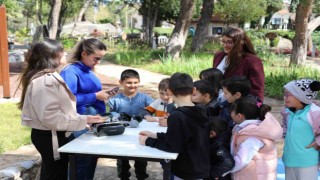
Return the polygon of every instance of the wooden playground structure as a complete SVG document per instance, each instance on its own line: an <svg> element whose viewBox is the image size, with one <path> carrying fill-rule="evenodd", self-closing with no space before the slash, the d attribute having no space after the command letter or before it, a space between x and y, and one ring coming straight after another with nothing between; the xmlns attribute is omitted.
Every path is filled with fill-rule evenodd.
<svg viewBox="0 0 320 180"><path fill-rule="evenodd" d="M9 68L8 53L8 49L7 30L7 24L6 13L6 9L4 5L1 5L0 8L0 86L2 86L3 90L3 98L9 98L11 97L10 92L10 77Z"/></svg>

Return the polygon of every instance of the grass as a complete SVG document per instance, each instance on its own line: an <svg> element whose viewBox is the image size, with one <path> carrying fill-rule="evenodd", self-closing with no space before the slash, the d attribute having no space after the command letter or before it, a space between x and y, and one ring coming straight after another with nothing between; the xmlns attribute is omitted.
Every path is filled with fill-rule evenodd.
<svg viewBox="0 0 320 180"><path fill-rule="evenodd" d="M1 154L7 151L14 150L21 146L26 145L31 143L30 132L31 134L31 129L27 127L21 125L21 121L20 117L21 111L16 107L18 106L14 103L3 103L5 104L0 104L0 117L1 121L0 132L0 154Z"/></svg>

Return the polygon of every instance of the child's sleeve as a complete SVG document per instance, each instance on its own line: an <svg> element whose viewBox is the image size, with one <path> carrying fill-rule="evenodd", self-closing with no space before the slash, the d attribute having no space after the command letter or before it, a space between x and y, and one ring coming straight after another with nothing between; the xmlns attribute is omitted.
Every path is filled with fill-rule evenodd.
<svg viewBox="0 0 320 180"><path fill-rule="evenodd" d="M285 138L287 130L287 124L288 114L285 109L284 107L281 111L282 118L282 122L281 125L283 129L283 138Z"/></svg>
<svg viewBox="0 0 320 180"><path fill-rule="evenodd" d="M117 111L119 111L117 107L117 100L114 96L113 98L109 99L108 103L109 107L109 112L114 116L119 116L119 113L121 113Z"/></svg>
<svg viewBox="0 0 320 180"><path fill-rule="evenodd" d="M317 107L317 110L313 111L310 113L312 120L312 125L315 136L315 140L317 145L320 146L320 109L317 105L316 109Z"/></svg>
<svg viewBox="0 0 320 180"><path fill-rule="evenodd" d="M233 157L227 148L223 146L221 146L216 149L215 149L213 153L215 153L215 158L214 162L211 162L210 174L210 178L214 179L215 178L220 177L225 173L231 171L235 164Z"/></svg>
<svg viewBox="0 0 320 180"><path fill-rule="evenodd" d="M144 143L148 146L153 147L167 152L178 153L182 151L185 143L187 142L188 138L188 134L187 129L184 125L182 120L176 116L173 120L169 120L174 117L173 116L169 116L168 121L168 128L166 133L164 134L160 134L163 136L158 138L160 139L147 138L146 142Z"/></svg>
<svg viewBox="0 0 320 180"><path fill-rule="evenodd" d="M253 137L251 137L242 142L239 148L239 151L234 155L235 165L233 169L232 168L232 173L239 171L247 165L248 165L254 156L259 150L261 148L264 146L264 143L257 138Z"/></svg>

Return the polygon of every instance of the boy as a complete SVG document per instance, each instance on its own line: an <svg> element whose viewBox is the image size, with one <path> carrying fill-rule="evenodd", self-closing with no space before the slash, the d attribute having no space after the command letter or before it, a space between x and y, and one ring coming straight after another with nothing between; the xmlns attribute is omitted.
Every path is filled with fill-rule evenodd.
<svg viewBox="0 0 320 180"><path fill-rule="evenodd" d="M109 100L110 112L113 114L115 114L123 112L128 114L132 116L134 115L138 115L141 110L152 103L153 99L147 95L143 93L138 92L138 87L140 82L140 78L138 72L132 69L127 69L121 73L121 77L119 83L123 88L123 92L113 97ZM117 169L119 178L125 180L129 179L130 175L131 175L129 171L130 167L128 160L117 160ZM149 175L146 173L147 161L135 161L135 172L138 180L146 179Z"/></svg>
<svg viewBox="0 0 320 180"><path fill-rule="evenodd" d="M226 101L220 103L220 112L219 117L226 119L231 130L234 126L234 123L231 117L231 114L229 110L231 104L235 102L238 99L242 97L248 96L249 93L251 89L251 85L249 80L245 77L233 77L226 79L221 82L222 88Z"/></svg>
<svg viewBox="0 0 320 180"><path fill-rule="evenodd" d="M192 102L196 104L199 104L204 105L207 107L210 114L208 115L212 116L216 116L219 114L214 112L214 109L216 109L218 105L217 96L215 96L215 88L210 81L206 80L197 80L199 81L195 81L194 84L195 90L191 97Z"/></svg>
<svg viewBox="0 0 320 180"><path fill-rule="evenodd" d="M168 109L168 104L171 103L172 103L171 95L168 94L167 89L168 91L169 78L166 78L161 80L158 86L159 96L161 96L143 110L140 112L140 116L147 120L151 122L158 121L158 118L156 117L162 117L166 115L167 115ZM155 116L154 118L152 115L153 113Z"/></svg>
<svg viewBox="0 0 320 180"><path fill-rule="evenodd" d="M217 179L222 180L231 180L231 174L226 175L228 176L223 177L221 176L225 173L229 172L233 168L235 164L234 159L230 152L230 144L228 143L230 138L230 133L229 128L227 123L224 119L217 117L212 117L209 117L210 135L210 158L211 164L210 173L210 177L205 180L213 180Z"/></svg>
<svg viewBox="0 0 320 180"><path fill-rule="evenodd" d="M202 106L195 106L191 100L191 96L194 90L193 81L189 74L182 73L174 73L169 80L169 91L172 95L173 100L178 107L172 111L168 119L168 128L166 133L153 133L149 131L141 131L139 138L140 144L160 149L161 150L169 152L179 153L179 154L176 160L172 161L171 167L171 171L174 177L174 178L189 179L203 179L209 176L210 163L209 148L209 130L207 112L206 108Z"/></svg>

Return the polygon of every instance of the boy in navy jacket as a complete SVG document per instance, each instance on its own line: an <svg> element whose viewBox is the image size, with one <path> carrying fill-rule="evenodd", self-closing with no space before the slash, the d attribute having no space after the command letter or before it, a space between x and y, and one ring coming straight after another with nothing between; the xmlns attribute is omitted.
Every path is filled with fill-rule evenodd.
<svg viewBox="0 0 320 180"><path fill-rule="evenodd" d="M179 153L179 154L176 160L172 161L171 167L171 171L174 176L183 179L203 179L209 177L210 164L209 145L209 132L208 119L206 107L202 106L195 106L191 100L191 96L194 90L193 81L189 74L182 73L174 73L169 80L169 91L172 95L173 100L178 107L174 110L172 112L168 118L168 128L166 133L155 133L148 131L141 131L139 138L140 144L156 148L168 152Z"/></svg>

